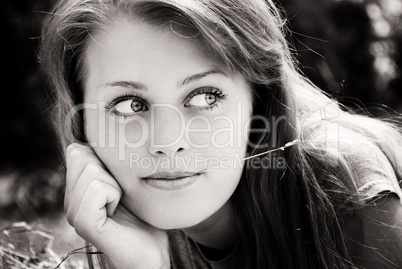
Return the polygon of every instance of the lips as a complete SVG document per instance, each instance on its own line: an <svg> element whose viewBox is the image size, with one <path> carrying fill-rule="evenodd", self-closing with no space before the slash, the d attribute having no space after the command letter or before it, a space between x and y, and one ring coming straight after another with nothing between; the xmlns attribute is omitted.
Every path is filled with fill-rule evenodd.
<svg viewBox="0 0 402 269"><path fill-rule="evenodd" d="M175 191L181 190L193 184L198 181L203 172L183 172L157 172L141 178L141 181L147 186L153 188L151 189L156 189L164 191L172 191L177 190Z"/></svg>
<svg viewBox="0 0 402 269"><path fill-rule="evenodd" d="M157 172L144 177L142 177L142 179L147 180L147 179L158 180L176 180L194 176L202 174L202 172L184 172L178 171L180 172L174 172L167 171L163 172Z"/></svg>

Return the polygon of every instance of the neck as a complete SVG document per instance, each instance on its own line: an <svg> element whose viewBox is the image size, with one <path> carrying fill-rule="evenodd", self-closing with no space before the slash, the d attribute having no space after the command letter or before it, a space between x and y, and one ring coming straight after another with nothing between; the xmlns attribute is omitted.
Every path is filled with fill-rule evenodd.
<svg viewBox="0 0 402 269"><path fill-rule="evenodd" d="M238 239L238 231L235 216L232 205L230 199L214 214L204 221L194 226L189 228L183 229L183 232L193 240L199 244L208 248L225 252L229 252L233 248L236 243Z"/></svg>

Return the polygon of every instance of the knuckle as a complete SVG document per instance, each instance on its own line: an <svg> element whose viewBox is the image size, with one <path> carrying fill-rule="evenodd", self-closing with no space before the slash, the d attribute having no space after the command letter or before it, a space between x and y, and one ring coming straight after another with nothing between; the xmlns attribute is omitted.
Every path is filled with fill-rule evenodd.
<svg viewBox="0 0 402 269"><path fill-rule="evenodd" d="M68 145L66 149L66 152L69 153L74 149L78 147L78 143L72 143Z"/></svg>
<svg viewBox="0 0 402 269"><path fill-rule="evenodd" d="M112 187L111 186L110 191L111 195L113 198L121 196L120 195L120 193L116 188Z"/></svg>
<svg viewBox="0 0 402 269"><path fill-rule="evenodd" d="M91 190L91 191L98 192L102 191L104 187L103 183L99 180L94 180L92 181L91 181L88 188L92 189Z"/></svg>
<svg viewBox="0 0 402 269"><path fill-rule="evenodd" d="M85 151L79 148L73 148L67 157L66 161L67 167L67 169L78 165L84 161L85 155Z"/></svg>
<svg viewBox="0 0 402 269"><path fill-rule="evenodd" d="M69 145L67 149L67 159L71 161L74 160L80 160L83 158L90 158L93 154L92 150L89 148L85 147L81 145L77 146L75 146L72 144L74 146ZM69 148L70 147L72 148Z"/></svg>
<svg viewBox="0 0 402 269"><path fill-rule="evenodd" d="M85 154L85 151L81 148L75 147L70 151L69 156L72 160L73 159L80 157Z"/></svg>
<svg viewBox="0 0 402 269"><path fill-rule="evenodd" d="M103 170L99 165L98 163L94 162L89 162L86 167L85 170L86 170L90 173L94 175L98 175L103 172Z"/></svg>
<svg viewBox="0 0 402 269"><path fill-rule="evenodd" d="M66 149L66 154L69 155L69 154L75 146L73 142L72 144L69 144Z"/></svg>
<svg viewBox="0 0 402 269"><path fill-rule="evenodd" d="M119 200L120 200L121 196L122 196L122 192L121 189L112 188L113 192L112 193L113 197Z"/></svg>

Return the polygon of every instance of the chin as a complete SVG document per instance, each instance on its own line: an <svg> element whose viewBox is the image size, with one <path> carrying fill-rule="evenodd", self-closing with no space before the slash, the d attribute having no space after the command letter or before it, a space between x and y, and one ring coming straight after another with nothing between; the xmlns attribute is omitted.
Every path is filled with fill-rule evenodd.
<svg viewBox="0 0 402 269"><path fill-rule="evenodd" d="M176 214L173 216L171 216L163 218L151 218L148 220L143 220L145 221L151 225L155 227L163 230L182 229L183 229L195 226L200 223L206 219L207 219L207 216L203 217L204 216L190 216L186 213L185 216L180 216Z"/></svg>

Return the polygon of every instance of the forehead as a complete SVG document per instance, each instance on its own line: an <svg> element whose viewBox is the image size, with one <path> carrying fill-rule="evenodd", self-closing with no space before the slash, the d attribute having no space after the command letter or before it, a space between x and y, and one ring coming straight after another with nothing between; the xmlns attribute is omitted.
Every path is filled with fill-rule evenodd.
<svg viewBox="0 0 402 269"><path fill-rule="evenodd" d="M159 42L163 42L166 47L169 44L174 44L176 47L179 43L192 46L198 50L203 50L204 46L200 43L202 42L196 38L198 34L193 34L184 28L183 29L176 24L170 23L163 26L158 26L139 20L134 20L120 19L102 30L95 33L89 40L89 44L97 43L106 48L122 48L125 42L126 47L138 46L136 47L141 48L145 45L147 45L149 50L157 46ZM149 41L154 45L150 47Z"/></svg>
<svg viewBox="0 0 402 269"><path fill-rule="evenodd" d="M135 21L121 20L113 25L93 35L90 39L86 48L85 55L85 69L87 77L92 76L96 73L99 78L110 75L110 72L116 72L116 67L121 74L131 75L134 73L147 77L147 73L153 73L165 69L164 73L182 69L184 65L189 72L195 72L203 68L207 69L216 66L224 69L211 55L205 48L196 38L180 35L169 27L164 28L152 26L146 23L139 21Z"/></svg>

